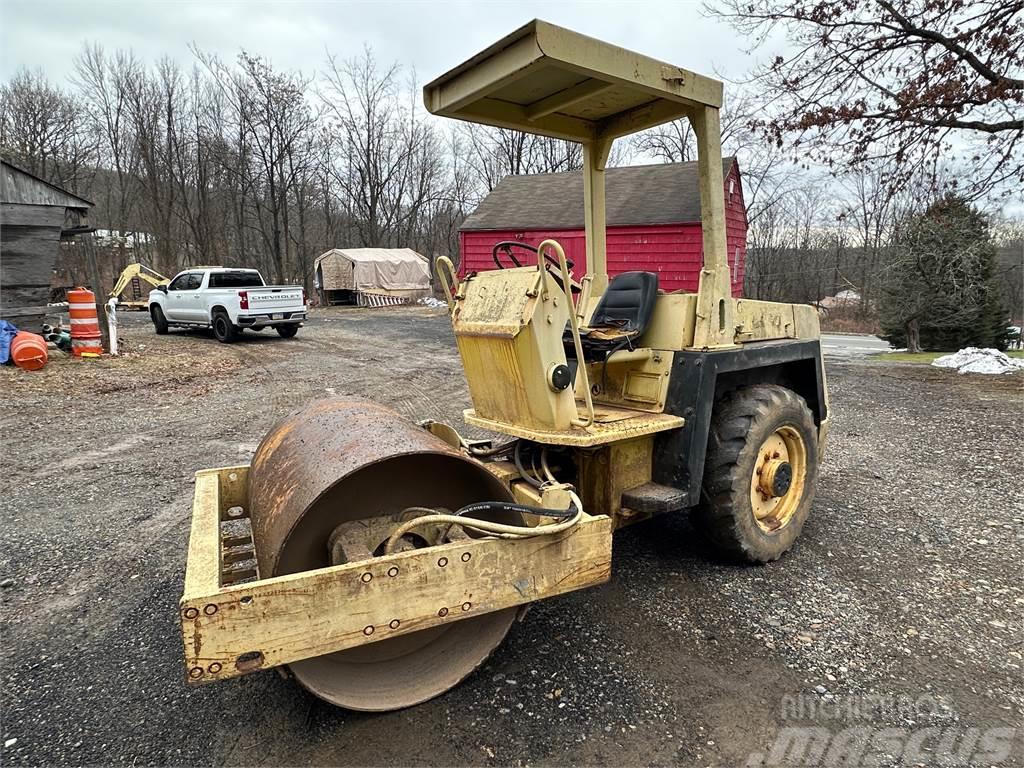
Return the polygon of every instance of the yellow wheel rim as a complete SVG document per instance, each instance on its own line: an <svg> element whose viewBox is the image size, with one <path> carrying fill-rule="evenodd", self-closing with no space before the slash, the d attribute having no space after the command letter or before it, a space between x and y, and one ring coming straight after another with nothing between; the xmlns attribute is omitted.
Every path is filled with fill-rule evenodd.
<svg viewBox="0 0 1024 768"><path fill-rule="evenodd" d="M790 426L781 426L762 443L755 458L750 487L750 501L755 520L761 529L769 533L778 532L790 523L803 498L807 471L807 448L798 430Z"/></svg>

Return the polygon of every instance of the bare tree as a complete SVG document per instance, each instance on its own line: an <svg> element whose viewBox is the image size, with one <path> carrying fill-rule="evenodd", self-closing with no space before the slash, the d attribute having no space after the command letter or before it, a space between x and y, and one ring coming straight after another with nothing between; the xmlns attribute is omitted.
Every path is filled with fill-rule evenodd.
<svg viewBox="0 0 1024 768"><path fill-rule="evenodd" d="M179 217L185 228L184 238L191 242L193 250L204 263L223 263L228 253L228 225L230 220L224 201L224 191L230 187L231 179L218 168L214 158L223 133L224 119L224 98L218 88L209 82L197 66L191 72L182 96L185 102L176 122L171 148L172 177L178 187Z"/></svg>
<svg viewBox="0 0 1024 768"><path fill-rule="evenodd" d="M108 227L118 232L122 264L126 261L125 255L126 237L130 229L130 222L136 198L135 192L139 159L134 135L131 129L128 101L131 82L139 76L140 63L131 52L120 51L109 58L100 44L86 46L75 62L75 81L86 102L97 132L101 137L99 148L99 162L102 167L113 171L113 179L108 181L101 199L101 219L105 219Z"/></svg>
<svg viewBox="0 0 1024 768"><path fill-rule="evenodd" d="M1024 322L1024 221L1019 218L1014 219L1001 216L992 221L992 232L996 250L997 279L1003 284L1012 320L1019 328Z"/></svg>
<svg viewBox="0 0 1024 768"><path fill-rule="evenodd" d="M98 224L135 238L134 257L145 257L166 273L201 262L258 266L268 277L312 284L312 258L326 248L348 245L409 246L430 257L458 254L460 224L484 195L509 174L562 172L579 168L583 157L578 144L506 130L462 124L438 127L423 114L415 77L404 77L399 66L379 67L370 49L351 61L332 60L316 78L274 69L267 61L247 53L228 63L195 49L196 65L187 71L168 60L145 63L129 53L88 46L81 55L69 91L50 85L40 74L22 72L0 86L0 151L40 174L83 192L92 177ZM749 220L746 293L757 298L815 302L846 287L862 294L861 315L875 312L881 277L891 271L897 257L893 242L904 211L924 208L923 191L895 193L881 164L858 164L828 177L787 159L786 148L766 140L758 121L765 106L757 90L731 95L722 116L725 151L739 156ZM660 160L685 160L694 156L687 122L678 122L645 134L642 142L616 142L609 165L622 164L633 150ZM998 273L1018 279L1020 268L1012 236L1007 233ZM102 245L96 253L107 275L128 259L123 236L113 254Z"/></svg>
<svg viewBox="0 0 1024 768"><path fill-rule="evenodd" d="M566 172L582 169L582 146L573 142L525 133L509 129L489 127L477 124L467 123L459 127L464 140L462 144L468 149L467 163L476 184L478 198L488 193L506 176L515 175ZM617 158L613 155L608 164L615 164Z"/></svg>
<svg viewBox="0 0 1024 768"><path fill-rule="evenodd" d="M861 257L843 274L837 269L836 279L845 279L860 296L861 311L868 313L875 299L876 280L897 222L901 215L898 196L883 182L881 173L878 169L858 166L841 178L840 183L846 193L842 209L839 215L850 227Z"/></svg>
<svg viewBox="0 0 1024 768"><path fill-rule="evenodd" d="M630 137L630 144L635 151L665 163L687 162L696 160L696 138L689 119L679 119L636 134Z"/></svg>
<svg viewBox="0 0 1024 768"><path fill-rule="evenodd" d="M807 176L799 183L789 185L785 194L763 208L760 215L750 223L745 278L745 294L754 298L791 302L816 303L839 286L846 287L844 276L846 262L850 257L845 228L837 223L836 199L829 191L826 178Z"/></svg>
<svg viewBox="0 0 1024 768"><path fill-rule="evenodd" d="M290 226L288 192L295 181L298 165L289 161L314 123L314 117L306 101L305 92L309 82L298 75L275 72L264 59L244 53L239 56L240 71L234 78L233 83L241 108L243 137L251 148L257 183L253 200L263 238L272 259L275 274L280 281L286 273L285 262Z"/></svg>
<svg viewBox="0 0 1024 768"><path fill-rule="evenodd" d="M740 91L730 97L722 112L721 136L724 154L737 156L741 171L748 221L752 222L790 190L790 182L799 169L784 157L783 150L776 145L768 142L753 127L762 107L748 93ZM631 136L628 144L632 150L661 162L690 162L696 160L696 140L689 119L679 119Z"/></svg>
<svg viewBox="0 0 1024 768"><path fill-rule="evenodd" d="M382 69L378 65L371 50L366 48L361 57L342 62L329 57L321 98L328 114L329 139L334 145L332 176L342 193L344 206L359 243L366 246L410 245L415 224L435 202L446 197L439 140L432 126L423 119L418 110L418 91L413 80L403 92L399 80L401 70L397 63Z"/></svg>
<svg viewBox="0 0 1024 768"><path fill-rule="evenodd" d="M988 195L999 184L1008 194L1024 183L1024 76L1024 0L930 2L926 0L876 0L872 3L837 3L824 0L717 0L708 10L727 20L756 47L774 33L784 33L792 51L753 71L751 83L773 114L756 122L771 140L801 153L807 151L831 168L870 163L882 168L887 186L903 187L912 179L924 177L937 184L937 168L955 154L963 163L963 173L945 181L973 197Z"/></svg>
<svg viewBox="0 0 1024 768"><path fill-rule="evenodd" d="M178 229L180 210L178 196L182 189L175 177L181 117L179 111L187 107L183 100L181 74L176 64L165 58L160 61L153 76L141 68L132 73L127 84L127 110L131 123L139 165L137 180L142 193L136 209L140 224L152 237L158 269L171 271L176 265L179 248Z"/></svg>
<svg viewBox="0 0 1024 768"><path fill-rule="evenodd" d="M92 169L96 161L97 137L88 124L88 117L80 100L49 83L40 70L21 69L8 82L0 86L0 146L11 161L44 179L82 194L86 193L93 176Z"/></svg>
<svg viewBox="0 0 1024 768"><path fill-rule="evenodd" d="M399 214L392 202L402 197L401 185L405 182L405 169L414 150L404 139L398 96L399 65L394 64L383 70L379 68L371 50L366 48L361 58L341 62L332 57L328 59L327 86L321 97L331 118L329 124L333 141L342 149L335 157L334 178L343 191L348 210L362 246L387 246L386 238Z"/></svg>

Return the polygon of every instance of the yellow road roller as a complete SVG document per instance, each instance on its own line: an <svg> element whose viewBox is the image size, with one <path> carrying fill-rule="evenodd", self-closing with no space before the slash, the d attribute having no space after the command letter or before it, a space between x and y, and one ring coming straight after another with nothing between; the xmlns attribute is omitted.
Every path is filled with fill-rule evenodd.
<svg viewBox="0 0 1024 768"><path fill-rule="evenodd" d="M756 564L775 560L792 546L810 512L828 423L828 404L816 313L812 307L732 298L727 260L719 114L723 85L708 77L535 20L425 86L424 103L433 114L582 143L586 270L578 280L559 243L496 243L497 269L458 278L451 262L441 258L438 269L472 402L464 421L498 438L470 440L445 423L411 423L382 405L354 398L312 402L271 428L250 464L198 472L186 577L180 612L188 684L204 684L282 665L311 693L344 708L380 712L414 705L447 691L480 665L531 602L604 582L610 578L613 530L655 515L692 512L699 527L726 556ZM660 291L655 272L606 273L604 168L614 139L679 118L689 119L698 141L704 260L696 293Z"/></svg>

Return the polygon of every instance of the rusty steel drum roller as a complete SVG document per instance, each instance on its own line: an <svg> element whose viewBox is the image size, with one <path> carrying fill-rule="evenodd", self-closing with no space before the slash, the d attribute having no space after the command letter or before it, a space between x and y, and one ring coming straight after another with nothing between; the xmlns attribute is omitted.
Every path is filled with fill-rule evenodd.
<svg viewBox="0 0 1024 768"><path fill-rule="evenodd" d="M256 552L262 579L332 566L331 533L347 521L397 515L411 506L455 510L477 501L512 501L509 491L485 467L384 406L361 399L334 399L314 402L275 425L258 446L249 474L250 515ZM478 667L506 636L517 613L512 608L290 664L291 673L310 692L334 704L356 710L385 711L414 705L447 691Z"/></svg>

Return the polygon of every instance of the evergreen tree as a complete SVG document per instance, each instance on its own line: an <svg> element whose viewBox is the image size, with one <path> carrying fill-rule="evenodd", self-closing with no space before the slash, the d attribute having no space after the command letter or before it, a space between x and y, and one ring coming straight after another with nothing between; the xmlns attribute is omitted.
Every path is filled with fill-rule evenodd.
<svg viewBox="0 0 1024 768"><path fill-rule="evenodd" d="M968 346L1006 348L1008 316L1002 287L996 277L996 249L991 239L987 217L960 197L946 196L931 204L924 212L907 217L897 231L893 245L895 259L885 276L879 309L884 338L897 346L905 346L912 352L927 350L955 350Z"/></svg>

